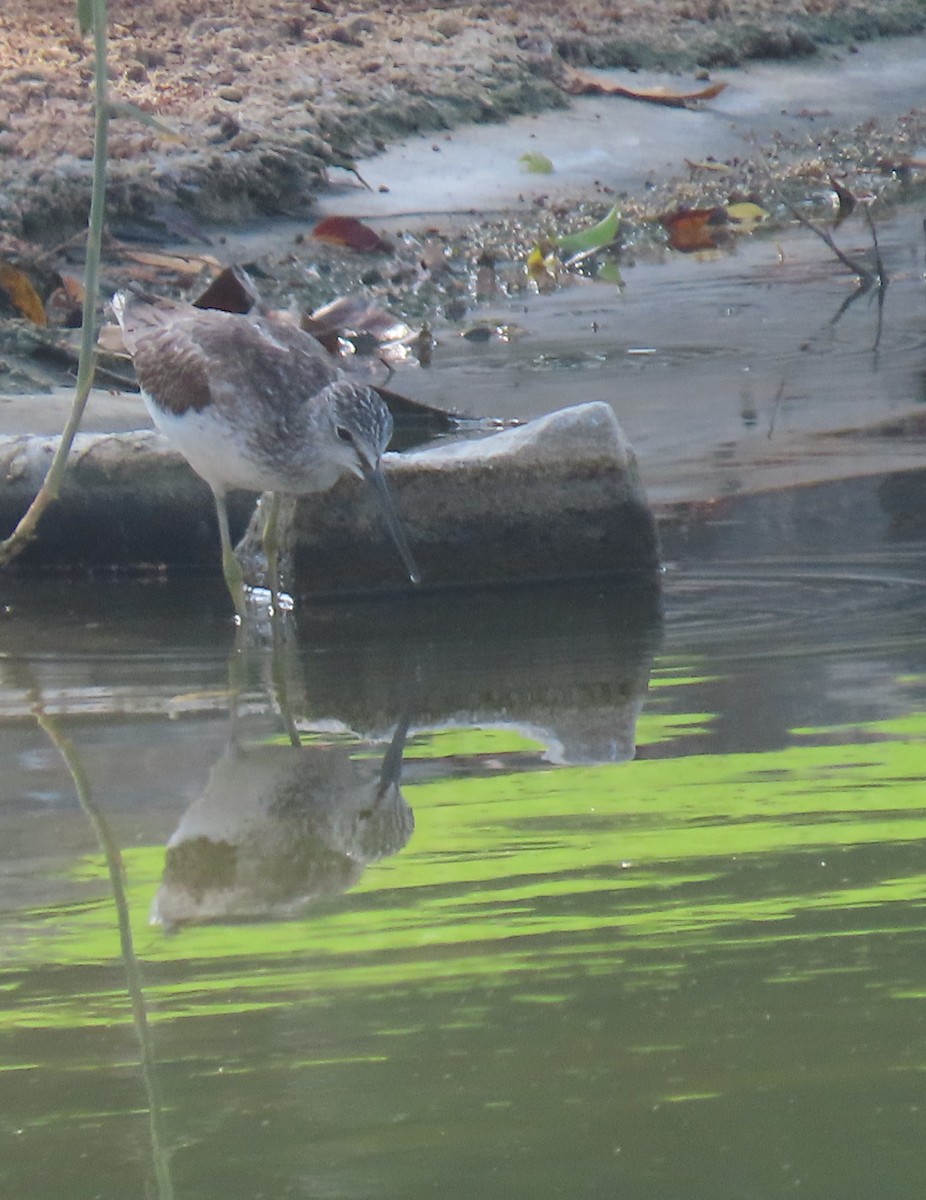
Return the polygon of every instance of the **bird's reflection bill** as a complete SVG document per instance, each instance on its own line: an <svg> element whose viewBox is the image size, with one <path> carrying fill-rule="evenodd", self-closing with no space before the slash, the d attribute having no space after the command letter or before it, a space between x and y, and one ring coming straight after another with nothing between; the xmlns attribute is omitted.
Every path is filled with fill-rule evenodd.
<svg viewBox="0 0 926 1200"><path fill-rule="evenodd" d="M374 466L364 466L363 473L374 494L388 530L395 544L412 583L419 584L420 575L409 545L404 528L396 512L381 466L378 464Z"/></svg>
<svg viewBox="0 0 926 1200"><path fill-rule="evenodd" d="M381 800L393 789L398 789L401 781L402 764L404 751L411 720L411 712L406 710L398 722L389 746L382 762L377 797Z"/></svg>

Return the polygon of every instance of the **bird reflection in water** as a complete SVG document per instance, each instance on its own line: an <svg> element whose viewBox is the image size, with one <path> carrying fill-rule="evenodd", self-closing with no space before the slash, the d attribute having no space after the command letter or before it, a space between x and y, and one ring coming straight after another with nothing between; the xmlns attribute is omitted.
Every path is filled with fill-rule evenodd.
<svg viewBox="0 0 926 1200"><path fill-rule="evenodd" d="M319 897L344 891L357 884L366 865L398 852L408 842L414 827L413 815L400 790L401 765L409 721L402 717L380 764L365 755L366 748L353 741L321 744L239 746L233 742L212 769L205 790L183 816L168 844L164 875L152 907L152 921L171 929L190 923L293 918Z"/></svg>

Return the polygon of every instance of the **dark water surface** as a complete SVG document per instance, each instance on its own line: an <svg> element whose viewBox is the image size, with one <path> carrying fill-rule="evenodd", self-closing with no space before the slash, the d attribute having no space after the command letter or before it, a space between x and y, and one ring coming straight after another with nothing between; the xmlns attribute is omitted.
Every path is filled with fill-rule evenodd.
<svg viewBox="0 0 926 1200"><path fill-rule="evenodd" d="M917 474L741 500L666 527L662 591L645 582L306 610L278 646L233 654L223 597L214 584L16 585L0 628L0 1194L24 1200L68 1198L509 1197L863 1198L920 1196L926 1165L926 581ZM278 713L284 693L303 743L288 745ZM407 725L401 794L393 772ZM239 696L230 726L229 671Z"/></svg>

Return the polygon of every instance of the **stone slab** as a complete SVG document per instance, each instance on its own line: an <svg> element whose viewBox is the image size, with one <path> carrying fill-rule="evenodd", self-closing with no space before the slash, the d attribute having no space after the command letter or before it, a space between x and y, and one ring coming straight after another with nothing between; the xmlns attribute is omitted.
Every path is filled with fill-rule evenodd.
<svg viewBox="0 0 926 1200"><path fill-rule="evenodd" d="M655 525L640 483L634 456L608 404L594 403L561 410L521 427L475 440L448 442L415 452L386 455L385 470L427 588L608 575L631 569L653 570L659 564ZM210 490L156 432L141 430L119 434L78 434L61 498L43 517L36 539L18 562L23 566L70 568L116 567L219 568L218 539ZM360 592L401 591L411 587L363 481L346 477L331 492L284 504L285 585L296 596ZM41 484L59 439L21 435L0 437L0 533L10 532ZM244 541L242 552L252 582L262 581L255 519ZM236 529L242 530L254 508L254 496L232 496L230 507Z"/></svg>
<svg viewBox="0 0 926 1200"><path fill-rule="evenodd" d="M610 575L629 570L654 570L658 565L658 546L654 520L641 484L634 454L609 405L595 402L555 411L528 424L483 438L442 444L399 456L386 455L387 478L426 587L459 586ZM335 590L407 590L410 586L379 514L360 480L346 479L328 494L303 498L285 507L285 586L295 596L326 593ZM254 549L254 525L249 544Z"/></svg>

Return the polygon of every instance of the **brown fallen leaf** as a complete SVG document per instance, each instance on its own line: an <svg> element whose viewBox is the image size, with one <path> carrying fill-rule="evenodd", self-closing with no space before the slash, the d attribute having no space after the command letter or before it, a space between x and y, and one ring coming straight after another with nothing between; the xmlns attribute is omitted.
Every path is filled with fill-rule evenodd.
<svg viewBox="0 0 926 1200"><path fill-rule="evenodd" d="M693 171L706 171L718 173L729 173L732 169L729 164L708 159L709 160L696 161L685 158L684 161L689 170Z"/></svg>
<svg viewBox="0 0 926 1200"><path fill-rule="evenodd" d="M856 207L857 199L850 189L844 185L831 174L828 179L837 199L837 219L842 220L851 214Z"/></svg>
<svg viewBox="0 0 926 1200"><path fill-rule="evenodd" d="M314 336L333 356L343 353L347 342L351 342L354 349L366 353L375 352L384 342L393 340L410 332L396 317L372 303L369 298L359 293L339 297L309 314L303 313L299 320L300 328Z"/></svg>
<svg viewBox="0 0 926 1200"><path fill-rule="evenodd" d="M171 272L180 276L193 277L200 275L204 268L221 271L223 265L210 255L182 255L134 250L123 247L124 256L137 264Z"/></svg>
<svg viewBox="0 0 926 1200"><path fill-rule="evenodd" d="M201 295L192 302L194 306L203 309L214 309L231 313L245 314L260 305L260 297L255 283L243 268L234 265L225 268L216 276Z"/></svg>
<svg viewBox="0 0 926 1200"><path fill-rule="evenodd" d="M317 239L346 248L365 253L372 253L391 249L389 245L373 230L354 217L331 216L323 219L313 229L312 236Z"/></svg>
<svg viewBox="0 0 926 1200"><path fill-rule="evenodd" d="M303 315L300 322L302 328L327 345L326 339L336 339L354 334L368 334L378 342L394 339L405 335L409 330L395 316L371 302L370 298L360 292L339 297L309 314Z"/></svg>
<svg viewBox="0 0 926 1200"><path fill-rule="evenodd" d="M729 223L728 211L722 206L708 209L690 209L680 208L669 213L662 214L658 219L669 234L669 245L674 249L684 252L692 252L716 248L723 236L721 229Z"/></svg>
<svg viewBox="0 0 926 1200"><path fill-rule="evenodd" d="M71 328L79 328L82 323L82 311L84 299L84 287L78 279L69 275L60 275L60 283L50 294L45 305L46 316L50 324Z"/></svg>
<svg viewBox="0 0 926 1200"><path fill-rule="evenodd" d="M0 286L9 298L11 304L20 315L37 325L46 326L47 320L44 305L29 278L21 269L5 262L0 262Z"/></svg>
<svg viewBox="0 0 926 1200"><path fill-rule="evenodd" d="M103 323L100 329L97 340L97 345L100 350L112 356L131 357L125 342L120 326L114 322Z"/></svg>
<svg viewBox="0 0 926 1200"><path fill-rule="evenodd" d="M717 82L696 91L682 92L675 91L660 85L649 88L629 88L623 85L605 83L581 71L571 71L557 84L561 89L571 95L604 95L615 96L673 107L688 107L701 101L711 99L720 94L728 85L724 82Z"/></svg>

